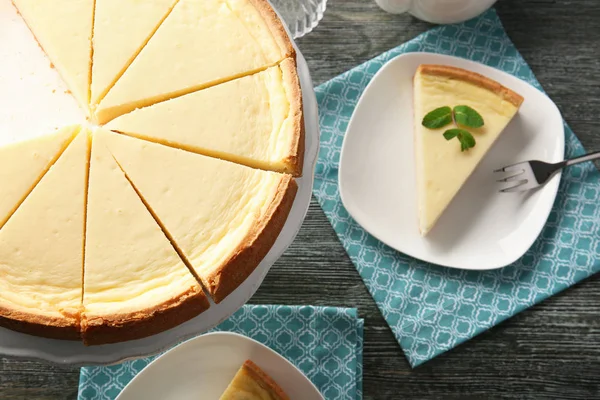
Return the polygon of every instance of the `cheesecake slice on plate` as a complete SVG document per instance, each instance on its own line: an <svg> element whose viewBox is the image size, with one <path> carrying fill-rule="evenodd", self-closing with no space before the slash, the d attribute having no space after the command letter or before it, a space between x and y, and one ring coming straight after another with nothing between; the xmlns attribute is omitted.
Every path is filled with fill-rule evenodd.
<svg viewBox="0 0 600 400"><path fill-rule="evenodd" d="M0 325L27 333L53 338L77 340L80 336L80 310L81 304L85 214L85 197L87 185L87 171L89 151L89 135L85 130L79 134L45 175L0 231Z"/></svg>
<svg viewBox="0 0 600 400"><path fill-rule="evenodd" d="M215 302L219 303L242 283L255 269L273 245L287 218L297 190L297 184L291 175L260 170L103 130L98 130L95 136L105 143L141 197L148 206L171 240L203 283Z"/></svg>
<svg viewBox="0 0 600 400"><path fill-rule="evenodd" d="M278 65L261 72L134 111L117 118L106 125L108 129L149 140L228 160L253 167L291 174L295 176L301 175L304 152L304 125L302 115L302 100L295 62L292 58L287 58Z"/></svg>
<svg viewBox="0 0 600 400"><path fill-rule="evenodd" d="M25 141L19 142L0 148L0 182L2 182L2 194L0 198L0 229L21 203L33 189L55 161L56 161L79 131L79 127L67 127L53 133Z"/></svg>
<svg viewBox="0 0 600 400"><path fill-rule="evenodd" d="M459 68L442 65L420 65L414 77L414 94L415 150L417 182L419 229L423 236L427 235L463 185L518 111L523 99L520 95L493 80L479 74ZM474 110L482 117L483 121L473 124L476 128L460 125L462 120L453 115L439 118L447 118L447 123L438 128L425 127L424 117L431 112L446 106L449 111L457 106ZM465 144L445 134L449 129L463 129L470 133L473 140Z"/></svg>
<svg viewBox="0 0 600 400"><path fill-rule="evenodd" d="M94 134L90 167L85 254L82 328L82 336L85 343L89 345L110 343L141 338L166 330L196 316L210 306L198 282L179 256L151 214L128 181L104 143Z"/></svg>
<svg viewBox="0 0 600 400"><path fill-rule="evenodd" d="M88 110L91 71L92 63L92 38L94 7L95 0L11 0L23 17L39 43L55 66L82 108Z"/></svg>
<svg viewBox="0 0 600 400"><path fill-rule="evenodd" d="M149 1L131 0L96 0L94 32L94 45L91 88L91 104L96 104L101 100L138 54L168 15L178 0L153 0Z"/></svg>
<svg viewBox="0 0 600 400"><path fill-rule="evenodd" d="M238 371L226 390L220 398L220 400L290 400L286 394L273 379L255 364L251 360L247 360Z"/></svg>
<svg viewBox="0 0 600 400"><path fill-rule="evenodd" d="M105 123L120 115L151 104L189 93L200 89L263 70L280 62L294 53L292 45L280 21L266 0L180 0L137 57L96 108L96 117L99 123Z"/></svg>

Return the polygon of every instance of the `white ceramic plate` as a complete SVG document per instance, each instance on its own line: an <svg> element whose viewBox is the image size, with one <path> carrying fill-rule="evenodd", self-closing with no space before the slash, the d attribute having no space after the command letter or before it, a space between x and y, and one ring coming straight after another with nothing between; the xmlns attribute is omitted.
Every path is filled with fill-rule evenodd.
<svg viewBox="0 0 600 400"><path fill-rule="evenodd" d="M249 278L219 305L212 304L210 309L193 319L170 330L148 338L116 344L87 347L79 342L60 341L32 336L0 328L0 355L13 357L44 360L62 364L79 365L92 365L109 364L158 353L182 341L207 331L230 316L248 301L257 290L270 268L293 241L302 224L310 202L319 142L318 112L316 99L307 63L301 53L296 49L299 76L303 95L306 136L303 178L297 179L299 187L292 209L282 231L270 251ZM64 85L37 44L24 22L17 14L10 0L0 0L0 87L8 90L0 90L0 145L50 132L57 126L83 122L85 118L72 97L66 94Z"/></svg>
<svg viewBox="0 0 600 400"><path fill-rule="evenodd" d="M394 249L411 256L437 265L474 270L483 270L503 267L519 259L531 246L540 233L549 215L557 193L560 175L556 176L541 190L524 193L499 193L500 185L491 171L509 164L532 159L554 162L562 160L564 153L564 131L562 117L557 107L546 95L527 83L513 76L485 65L459 58L427 53L409 53L395 58L387 63L371 81L357 105L344 140L339 169L340 194L344 205L353 218L371 234ZM523 96L525 100L516 118L512 121L426 238L421 237L418 229L413 138L412 79L418 66L423 63L452 65L474 71L494 79Z"/></svg>
<svg viewBox="0 0 600 400"><path fill-rule="evenodd" d="M204 335L181 344L153 361L128 384L117 398L117 400L136 400L140 399L151 400L182 400L191 399L218 400L242 364L249 358L269 375L270 375L291 399L316 400L324 400L315 386L294 365L277 353L260 343L241 335L233 333L212 333Z"/></svg>

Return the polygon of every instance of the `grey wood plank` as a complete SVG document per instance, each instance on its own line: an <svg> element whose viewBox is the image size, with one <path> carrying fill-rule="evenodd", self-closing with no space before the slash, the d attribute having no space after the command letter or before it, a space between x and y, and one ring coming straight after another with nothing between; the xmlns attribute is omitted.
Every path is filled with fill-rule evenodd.
<svg viewBox="0 0 600 400"><path fill-rule="evenodd" d="M306 221L296 241L276 264L251 302L255 303L327 305L357 307L366 321L365 337L364 386L366 399L428 398L571 399L600 398L600 277L596 276L528 310L414 370L410 369L399 347L317 203L313 200ZM600 149L600 131L595 116L600 108L600 40L600 3L596 0L499 0L497 9L510 36L578 136L589 150ZM324 19L314 32L297 42L310 65L315 84L321 83L427 30L431 25L404 15L397 16L384 13L370 0L331 0ZM3 359L0 365L0 398L72 399L77 396L78 369L61 368L39 363Z"/></svg>

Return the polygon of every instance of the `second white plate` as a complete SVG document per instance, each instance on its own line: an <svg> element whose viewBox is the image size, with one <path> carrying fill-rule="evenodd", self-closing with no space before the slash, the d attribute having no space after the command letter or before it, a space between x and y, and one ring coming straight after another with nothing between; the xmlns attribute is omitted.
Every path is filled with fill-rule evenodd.
<svg viewBox="0 0 600 400"><path fill-rule="evenodd" d="M277 353L258 342L241 335L233 333L214 333L201 336L179 345L152 362L129 383L117 398L119 400L155 399L159 400L212 399L217 400L225 390L239 368L247 359L251 360L272 377L291 399L323 400L322 396L313 384L294 365Z"/></svg>
<svg viewBox="0 0 600 400"><path fill-rule="evenodd" d="M464 269L479 270L499 268L515 262L528 250L539 235L549 215L557 193L560 175L555 176L542 190L523 193L502 194L492 170L512 163L533 159L555 162L562 160L564 153L564 129L561 115L555 104L543 93L524 81L501 71L472 61L449 56L427 53L409 53L397 57L387 63L376 75L365 90L355 110L344 140L340 161L339 176L340 193L343 204L354 219L376 238L398 251L433 264ZM518 114L481 163L427 237L421 237L418 229L413 137L412 79L419 64L445 64L470 70L489 77L522 95L525 100Z"/></svg>

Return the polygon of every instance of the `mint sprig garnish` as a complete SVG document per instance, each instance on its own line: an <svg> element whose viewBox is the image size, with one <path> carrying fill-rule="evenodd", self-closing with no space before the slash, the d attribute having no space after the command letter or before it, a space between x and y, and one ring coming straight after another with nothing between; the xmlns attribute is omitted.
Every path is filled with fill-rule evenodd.
<svg viewBox="0 0 600 400"><path fill-rule="evenodd" d="M453 123L456 127L446 130L443 135L446 140L451 140L455 138L459 140L461 147L461 151L466 151L476 145L475 139L471 133L462 127L472 128L474 129L481 128L484 124L483 118L477 111L470 107L465 105L458 105L452 109L448 106L438 108L426 114L422 121L422 125L429 129L439 129Z"/></svg>
<svg viewBox="0 0 600 400"><path fill-rule="evenodd" d="M472 128L479 128L484 125L484 121L481 115L477 111L470 107L465 105L461 105L454 107L453 112L456 123L460 125Z"/></svg>
<svg viewBox="0 0 600 400"><path fill-rule="evenodd" d="M457 129L450 129L445 131L443 135L446 140L451 140L456 137L459 141L461 146L461 151L465 151L475 146L476 142L474 138L471 133L463 129L455 128Z"/></svg>
<svg viewBox="0 0 600 400"><path fill-rule="evenodd" d="M430 129L436 129L441 128L453 122L452 112L452 108L446 106L438 108L428 113L423 119L422 124L426 127Z"/></svg>

